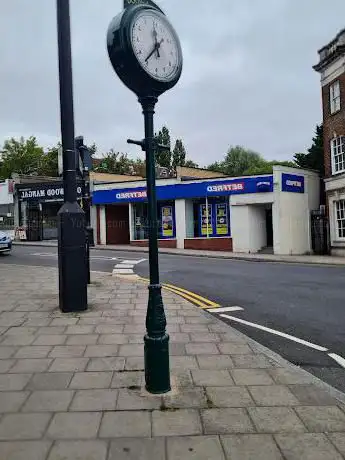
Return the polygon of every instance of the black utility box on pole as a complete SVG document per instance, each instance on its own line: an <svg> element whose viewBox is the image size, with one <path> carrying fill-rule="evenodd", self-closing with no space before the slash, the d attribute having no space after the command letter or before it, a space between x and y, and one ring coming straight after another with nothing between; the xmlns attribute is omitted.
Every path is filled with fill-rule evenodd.
<svg viewBox="0 0 345 460"><path fill-rule="evenodd" d="M60 310L64 312L74 312L87 310L87 279L85 267L86 263L86 251L85 214L78 204L77 198L76 162L74 131L74 118L72 76L71 42L69 0L57 0L57 18L60 96L61 129L63 156L63 171L64 203L58 213L58 252L59 274L59 302Z"/></svg>

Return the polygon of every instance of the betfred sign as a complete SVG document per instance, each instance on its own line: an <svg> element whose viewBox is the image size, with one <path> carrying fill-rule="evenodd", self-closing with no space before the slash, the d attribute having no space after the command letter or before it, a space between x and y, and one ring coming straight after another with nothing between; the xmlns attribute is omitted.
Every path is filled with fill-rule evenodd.
<svg viewBox="0 0 345 460"><path fill-rule="evenodd" d="M140 191L136 192L127 192L117 193L116 196L117 200L129 200L134 199L147 198L147 192L145 191Z"/></svg>
<svg viewBox="0 0 345 460"><path fill-rule="evenodd" d="M209 185L207 188L207 192L210 193L223 192L230 191L228 192L235 191L243 191L245 186L244 182L240 182L236 183L226 183L219 185Z"/></svg>
<svg viewBox="0 0 345 460"><path fill-rule="evenodd" d="M304 193L305 185L304 180L304 176L282 173L282 191L286 192L295 193Z"/></svg>

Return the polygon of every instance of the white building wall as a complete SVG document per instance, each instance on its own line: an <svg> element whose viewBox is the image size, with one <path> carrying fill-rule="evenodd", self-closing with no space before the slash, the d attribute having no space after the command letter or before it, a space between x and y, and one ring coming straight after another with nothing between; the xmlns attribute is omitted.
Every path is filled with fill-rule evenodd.
<svg viewBox="0 0 345 460"><path fill-rule="evenodd" d="M176 232L177 248L180 249L184 249L184 241L186 237L186 201L183 199L177 199L179 200L175 200L175 218Z"/></svg>
<svg viewBox="0 0 345 460"><path fill-rule="evenodd" d="M106 245L107 240L106 229L106 211L105 206L100 206L100 210L99 214L100 218L100 244L102 245Z"/></svg>
<svg viewBox="0 0 345 460"><path fill-rule="evenodd" d="M0 182L0 205L4 205L13 204L14 200L13 199L13 194L11 193L9 193L9 180L7 180L3 182Z"/></svg>
<svg viewBox="0 0 345 460"><path fill-rule="evenodd" d="M312 249L311 243L310 220L310 211L318 208L319 198L319 179L316 173L305 171L301 171L300 169L283 167L274 167L274 194L273 219L274 253L284 255L294 255L310 253ZM305 178L305 193L291 193L282 191L282 172L289 174L303 175Z"/></svg>
<svg viewBox="0 0 345 460"><path fill-rule="evenodd" d="M249 210L248 212L249 207L245 205L241 206L231 206L230 209L231 233L233 244L233 251L246 253L250 252L251 245L250 244L250 236L249 231L250 225Z"/></svg>

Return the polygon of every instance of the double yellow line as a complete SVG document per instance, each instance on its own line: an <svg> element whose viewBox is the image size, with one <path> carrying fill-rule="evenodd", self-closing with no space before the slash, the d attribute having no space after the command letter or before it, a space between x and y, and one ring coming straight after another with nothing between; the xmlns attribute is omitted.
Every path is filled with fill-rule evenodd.
<svg viewBox="0 0 345 460"><path fill-rule="evenodd" d="M207 309L216 308L220 307L220 305L208 299L197 294L187 290L170 284L162 283L162 288L166 290L174 293L196 305L203 309ZM139 277L140 280L147 282L149 281L147 278Z"/></svg>

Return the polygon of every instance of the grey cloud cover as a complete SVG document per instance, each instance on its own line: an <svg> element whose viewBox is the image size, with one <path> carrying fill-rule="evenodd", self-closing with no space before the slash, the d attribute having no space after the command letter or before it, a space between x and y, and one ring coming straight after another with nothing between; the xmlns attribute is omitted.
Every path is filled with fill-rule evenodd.
<svg viewBox="0 0 345 460"><path fill-rule="evenodd" d="M157 108L156 128L167 123L174 137L183 137L190 158L202 165L221 159L230 144L240 144L258 151L268 158L287 159L295 152L304 150L309 146L315 124L321 121L321 108L319 75L311 68L317 61L317 49L329 41L344 26L345 0L224 0L162 0L157 2L164 9L180 35L184 53L184 71L178 86L162 97ZM0 0L0 142L11 136L36 135L41 143L47 146L55 144L60 137L58 89L55 0ZM88 142L96 142L102 152L110 148L129 152L134 156L141 154L136 148L131 148L125 143L128 137L143 137L142 115L135 96L123 86L114 73L109 63L105 43L106 30L111 19L122 7L122 0L70 0L71 8L76 134L83 133Z"/></svg>

